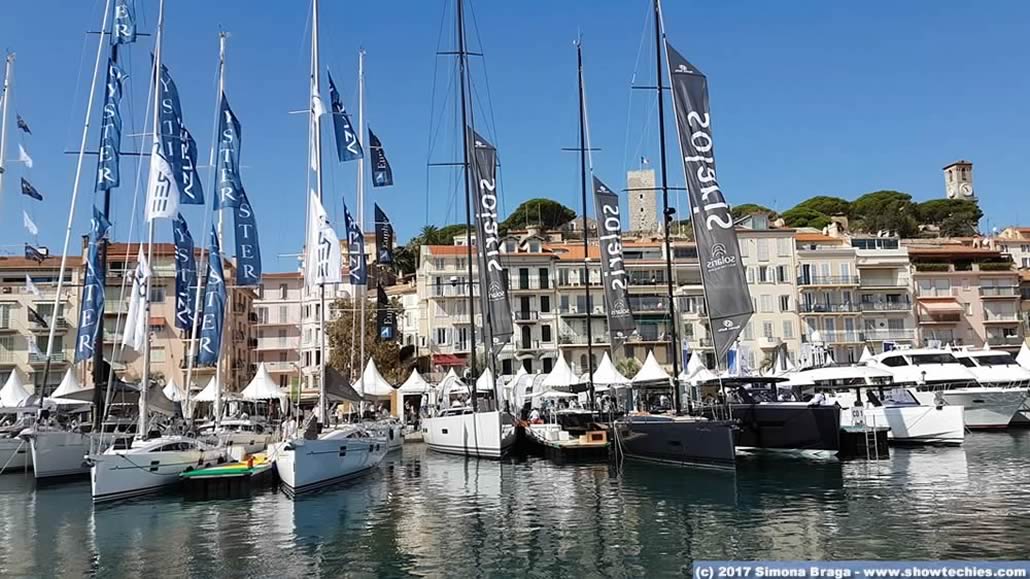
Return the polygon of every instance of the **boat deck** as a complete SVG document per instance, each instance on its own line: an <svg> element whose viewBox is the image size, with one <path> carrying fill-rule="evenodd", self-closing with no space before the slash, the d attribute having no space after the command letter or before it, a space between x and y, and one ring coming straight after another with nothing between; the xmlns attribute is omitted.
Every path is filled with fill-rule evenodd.
<svg viewBox="0 0 1030 579"><path fill-rule="evenodd" d="M224 498L247 494L256 487L275 478L275 463L264 453L257 453L242 461L188 471L180 474L189 495L201 498Z"/></svg>

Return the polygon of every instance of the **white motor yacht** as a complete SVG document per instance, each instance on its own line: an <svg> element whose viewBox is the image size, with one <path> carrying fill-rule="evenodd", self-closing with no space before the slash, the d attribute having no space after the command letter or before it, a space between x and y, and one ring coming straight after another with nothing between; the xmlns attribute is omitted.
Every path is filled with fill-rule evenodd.
<svg viewBox="0 0 1030 579"><path fill-rule="evenodd" d="M388 444L385 438L377 436L359 425L345 425L323 433L315 439L300 436L282 443L271 445L269 453L274 459L283 489L287 494L292 496L320 488L362 475L379 465L388 451Z"/></svg>
<svg viewBox="0 0 1030 579"><path fill-rule="evenodd" d="M954 352L956 358L974 374L981 385L991 387L1006 387L1018 389L1026 394L1030 394L1030 370L1023 368L1009 352L998 350L984 350L962 349ZM1030 398L1025 398L1019 410L1013 418L1012 423L1024 425L1030 423Z"/></svg>
<svg viewBox="0 0 1030 579"><path fill-rule="evenodd" d="M511 413L500 411L489 411L473 412L470 406L461 406L440 411L435 416L423 419L421 424L423 440L431 450L444 453L487 458L501 458L509 452L515 443L516 435L514 418Z"/></svg>
<svg viewBox="0 0 1030 579"><path fill-rule="evenodd" d="M865 364L891 373L895 384L909 388L920 403L926 405L948 405L965 407L965 427L973 429L1006 428L1013 417L1020 408L1026 396L1025 390L1009 387L987 386L980 383L972 372L958 360L952 351L941 349L899 349L878 354L868 359Z"/></svg>
<svg viewBox="0 0 1030 579"><path fill-rule="evenodd" d="M214 421L205 422L198 427L202 438L216 438L226 446L226 450L233 460L241 461L248 455L265 451L272 439L271 430L264 421L243 416L238 418L222 418L217 434Z"/></svg>
<svg viewBox="0 0 1030 579"><path fill-rule="evenodd" d="M963 407L947 405L929 405L921 403L909 389L892 383L892 375L887 371L865 366L829 366L798 371L787 375L790 381L782 385L800 389L804 394L824 395L824 404L838 404L841 408L841 426L852 426L861 423L874 427L889 427L888 438L896 443L915 444L940 444L957 445L962 443L965 435Z"/></svg>
<svg viewBox="0 0 1030 579"><path fill-rule="evenodd" d="M94 502L108 501L148 494L177 483L182 472L211 466L222 463L228 459L224 448L193 438L182 436L162 436L152 439L134 441L130 448L122 449L111 448L101 453L89 455L88 460L91 466L92 497Z"/></svg>

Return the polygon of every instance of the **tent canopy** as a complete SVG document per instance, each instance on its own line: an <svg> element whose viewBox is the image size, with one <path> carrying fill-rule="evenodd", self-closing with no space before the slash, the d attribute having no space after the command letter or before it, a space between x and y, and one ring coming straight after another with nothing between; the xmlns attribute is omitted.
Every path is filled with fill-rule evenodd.
<svg viewBox="0 0 1030 579"><path fill-rule="evenodd" d="M865 362L873 357L872 353L868 346L864 346L860 357L859 362Z"/></svg>
<svg viewBox="0 0 1030 579"><path fill-rule="evenodd" d="M479 392L492 392L494 389L494 378L491 370L489 367L485 369L476 382L476 390Z"/></svg>
<svg viewBox="0 0 1030 579"><path fill-rule="evenodd" d="M684 370L680 373L679 378L681 382L699 384L716 378L715 374L705 366L701 359L700 355L695 354L690 357Z"/></svg>
<svg viewBox="0 0 1030 579"><path fill-rule="evenodd" d="M385 398L390 396L395 389L390 383L385 380L378 370L373 359L370 357L359 383L355 385L355 389L366 398Z"/></svg>
<svg viewBox="0 0 1030 579"><path fill-rule="evenodd" d="M193 398L191 402L214 402L216 391L222 387L216 380L216 376L212 376L208 383L202 391ZM222 400L225 401L239 398L239 394L222 391Z"/></svg>
<svg viewBox="0 0 1030 579"><path fill-rule="evenodd" d="M263 362L259 365L255 376L248 385L241 393L242 398L248 400L260 400L283 399L288 395L280 389L275 383L268 372Z"/></svg>
<svg viewBox="0 0 1030 579"><path fill-rule="evenodd" d="M77 379L73 370L69 368L57 389L51 395L49 402L59 405L75 406L85 404L80 400L62 398L65 396L74 394L82 390L82 386Z"/></svg>
<svg viewBox="0 0 1030 579"><path fill-rule="evenodd" d="M671 382L671 378L665 370L660 365L657 361L652 351L649 351L644 364L630 382L635 385L654 383L667 383Z"/></svg>
<svg viewBox="0 0 1030 579"><path fill-rule="evenodd" d="M1019 365L1025 369L1030 370L1030 348L1025 342L1021 347L1019 352L1016 357L1016 360Z"/></svg>
<svg viewBox="0 0 1030 579"><path fill-rule="evenodd" d="M26 405L32 396L25 387L24 383L21 378L19 372L15 367L12 371L6 383L0 391L0 407L21 407Z"/></svg>
<svg viewBox="0 0 1030 579"><path fill-rule="evenodd" d="M593 377L593 382L596 390L605 390L609 387L616 386L623 386L629 384L630 381L617 370L608 353L605 352L600 363L594 372Z"/></svg>
<svg viewBox="0 0 1030 579"><path fill-rule="evenodd" d="M566 361L563 355L559 355L555 364L550 373L546 375L542 385L546 388L569 388L574 385L582 383L579 378L575 375Z"/></svg>
<svg viewBox="0 0 1030 579"><path fill-rule="evenodd" d="M418 373L417 369L413 369L407 380L401 385L399 389L401 393L407 395L426 394L432 386Z"/></svg>

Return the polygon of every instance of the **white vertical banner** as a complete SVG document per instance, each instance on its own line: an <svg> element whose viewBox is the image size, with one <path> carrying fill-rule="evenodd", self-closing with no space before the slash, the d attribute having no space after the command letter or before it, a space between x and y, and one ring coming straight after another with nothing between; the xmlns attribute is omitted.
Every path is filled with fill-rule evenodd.
<svg viewBox="0 0 1030 579"><path fill-rule="evenodd" d="M139 352L143 352L147 330L146 308L145 301L147 297L145 294L147 286L147 281L152 274L141 246L138 254L137 265L133 275L133 281L132 292L128 308L122 342L123 346L128 346Z"/></svg>
<svg viewBox="0 0 1030 579"><path fill-rule="evenodd" d="M147 213L146 218L148 222L158 218L175 219L178 213L179 191L172 168L156 146L151 155L151 159L147 193Z"/></svg>

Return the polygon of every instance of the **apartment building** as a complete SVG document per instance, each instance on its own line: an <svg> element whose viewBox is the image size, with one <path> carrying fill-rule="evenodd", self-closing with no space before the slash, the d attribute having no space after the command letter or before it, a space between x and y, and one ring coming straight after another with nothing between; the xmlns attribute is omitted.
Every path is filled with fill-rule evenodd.
<svg viewBox="0 0 1030 579"><path fill-rule="evenodd" d="M858 304L862 314L862 337L873 353L900 346L912 346L917 344L915 312L913 308L911 266L907 247L901 247L899 239L887 237L852 237L848 240L855 251L857 267L859 275Z"/></svg>
<svg viewBox="0 0 1030 579"><path fill-rule="evenodd" d="M55 340L50 372L47 379L48 389L56 388L74 357L74 342L82 281L81 256L69 256L58 309L55 316L53 310L61 260L59 256L47 257L41 264L21 257L0 256L0 379L6 381L12 371L17 370L28 387L40 388L50 330L30 316L29 308L35 309L50 325L56 325ZM30 276L41 295L35 295L27 289L26 276Z"/></svg>
<svg viewBox="0 0 1030 579"><path fill-rule="evenodd" d="M1022 269L1030 269L1030 228L1026 227L1007 227L999 233L994 241L998 250L1005 254L1008 254L1017 268Z"/></svg>
<svg viewBox="0 0 1030 579"><path fill-rule="evenodd" d="M919 245L910 244L908 250L911 261L919 336L921 343L984 346L1015 350L1022 344L1022 326L1020 318L1020 274L1006 256L996 249L955 245Z"/></svg>
<svg viewBox="0 0 1030 579"><path fill-rule="evenodd" d="M304 284L302 274L297 272L263 274L254 308L257 319L255 331L257 340L256 361L263 363L275 382L282 388L288 388L296 386L300 383L302 374L301 349L301 311Z"/></svg>
<svg viewBox="0 0 1030 579"><path fill-rule="evenodd" d="M801 319L804 342L819 343L840 363L857 362L865 342L861 331L863 326L862 310L857 299L860 287L856 251L845 239L832 237L821 233L799 232L795 235L798 265L798 311Z"/></svg>

